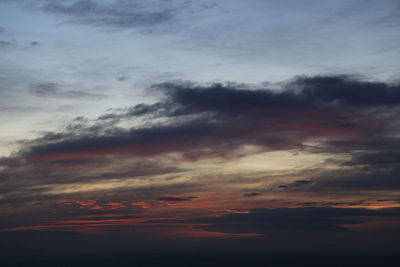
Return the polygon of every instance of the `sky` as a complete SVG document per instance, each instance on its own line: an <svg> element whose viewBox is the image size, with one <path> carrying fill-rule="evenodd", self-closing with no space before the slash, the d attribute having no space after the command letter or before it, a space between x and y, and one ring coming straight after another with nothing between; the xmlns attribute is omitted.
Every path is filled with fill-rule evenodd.
<svg viewBox="0 0 400 267"><path fill-rule="evenodd" d="M306 0L228 0L213 1L143 0L0 0L0 242L3 255L80 254L217 251L298 253L322 252L327 253L352 252L400 253L400 172L400 2L396 0Z"/></svg>

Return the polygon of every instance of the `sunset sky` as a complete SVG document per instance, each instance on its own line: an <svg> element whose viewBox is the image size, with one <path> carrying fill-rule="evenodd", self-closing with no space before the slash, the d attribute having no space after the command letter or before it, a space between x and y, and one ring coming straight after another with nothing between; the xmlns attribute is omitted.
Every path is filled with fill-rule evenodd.
<svg viewBox="0 0 400 267"><path fill-rule="evenodd" d="M396 0L306 0L222 0L218 1L138 0L0 0L0 241L2 253L9 255L51 253L129 253L163 251L319 252L400 252L400 92L400 2Z"/></svg>

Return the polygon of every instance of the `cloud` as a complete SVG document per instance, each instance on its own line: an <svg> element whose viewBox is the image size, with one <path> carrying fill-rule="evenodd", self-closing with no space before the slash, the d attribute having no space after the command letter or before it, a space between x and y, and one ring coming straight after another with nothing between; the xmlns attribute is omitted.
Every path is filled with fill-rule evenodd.
<svg viewBox="0 0 400 267"><path fill-rule="evenodd" d="M315 191L330 191L335 192L335 190L350 191L376 191L383 190L387 191L398 190L400 189L400 182L398 178L400 174L400 167L383 169L373 170L375 169L367 170L357 170L330 172L332 173L327 172L323 177L316 177L310 190Z"/></svg>
<svg viewBox="0 0 400 267"><path fill-rule="evenodd" d="M208 114L225 118L238 118L247 116L256 119L263 117L280 116L296 116L300 119L306 120L306 116L318 116L322 119L331 116L336 119L338 124L351 126L349 122L344 121L345 117L340 116L340 108L347 108L350 112L355 112L354 108L360 108L364 109L381 107L394 108L400 103L400 86L385 83L360 81L353 77L345 75L341 76L328 76L300 77L285 83L280 91L267 88L260 89L256 87L244 84L228 83L224 84L218 83L204 86L189 82L172 82L153 85L153 89L165 93L165 100L151 105L140 104L132 107L123 112L103 115L100 119L133 117L147 115L173 117L178 117L188 115L204 115Z"/></svg>
<svg viewBox="0 0 400 267"><path fill-rule="evenodd" d="M352 157L351 161L350 161L343 163L347 166L367 165L377 167L385 167L393 165L400 165L400 150L391 151L389 150L395 148L393 147L389 148L387 148L387 150L366 153L355 153Z"/></svg>
<svg viewBox="0 0 400 267"><path fill-rule="evenodd" d="M80 0L66 3L49 1L41 8L46 12L66 16L72 19L68 22L86 24L96 26L101 26L117 28L133 28L137 27L161 25L169 22L173 19L176 12L188 5L186 2L180 3L169 1L157 1L154 3L149 4L144 1L112 1L108 3L103 3L87 0Z"/></svg>
<svg viewBox="0 0 400 267"><path fill-rule="evenodd" d="M108 135L102 131L88 135L78 135L55 142L33 145L27 150L26 155L44 161L48 155L55 159L75 158L118 153L129 153L133 155L147 157L170 152L179 152L186 157L194 160L204 157L224 157L232 154L244 145L258 146L266 150L276 150L299 149L307 142L320 142L329 147L340 147L345 143L351 146L372 144L373 138L378 139L384 134L388 134L390 124L396 122L397 105L400 101L400 88L396 85L353 80L348 77L329 77L299 78L286 84L283 90L255 89L246 85L230 84L213 84L209 86L201 86L190 83L168 83L152 87L165 93L165 100L151 105L140 104L121 112L104 114L98 118L98 123L115 122L134 117L147 116L151 118L171 118L170 123L132 129L109 128ZM54 84L41 84L34 87L34 93L40 95L76 95L72 93L60 93Z"/></svg>
<svg viewBox="0 0 400 267"><path fill-rule="evenodd" d="M243 194L244 197L254 197L260 195L260 193L254 192L251 192Z"/></svg>
<svg viewBox="0 0 400 267"><path fill-rule="evenodd" d="M10 47L15 46L15 44L11 42L2 40L0 40L0 47Z"/></svg>
<svg viewBox="0 0 400 267"><path fill-rule="evenodd" d="M400 189L400 182L398 178L400 174L400 168L398 165L392 166L388 165L377 167L374 165L364 165L360 166L347 166L343 168L337 168L331 169L321 166L301 172L292 174L292 176L300 175L310 180L299 180L288 183L278 184L275 188L281 192L292 193L304 193L308 195L320 195L343 196L351 194L356 197L367 197L375 194L379 196L379 192L385 193L390 191L394 192ZM396 199L393 195L392 200Z"/></svg>
<svg viewBox="0 0 400 267"><path fill-rule="evenodd" d="M298 77L282 83L279 90L252 85L232 83L200 85L192 82L173 82L154 85L151 89L163 95L158 102L151 104L140 104L129 108L112 110L94 120L78 117L57 132L47 132L38 138L21 142L20 150L1 161L2 192L8 192L5 199L14 199L26 195L33 198L50 189L31 187L36 184L63 184L137 177L151 177L156 175L177 173L183 171L179 166L183 162L192 162L204 159L221 159L227 161L266 151L302 151L306 153L324 153L333 156L346 154L350 160L342 162L342 168L355 167L351 170L330 171L321 166L293 181L282 184L276 183L280 192L306 192L311 193L333 191L387 190L398 188L397 169L398 138L394 135L397 131L400 96L400 89L398 85L388 83L363 81L351 76L318 76L314 77ZM61 91L56 83L32 84L32 93L44 97L77 97L83 94L75 91ZM130 124L135 118L141 118L145 122L133 128L117 126ZM380 168L372 170L378 160L370 155L380 154L379 161ZM245 193L245 197L256 196L256 193ZM254 149L244 149L249 146ZM90 94L85 97L96 96Z"/></svg>
<svg viewBox="0 0 400 267"><path fill-rule="evenodd" d="M190 201L198 197L191 196L187 197L175 196L166 196L157 199L158 201L167 202L173 202L171 203L177 202L181 202Z"/></svg>
<svg viewBox="0 0 400 267"><path fill-rule="evenodd" d="M148 194L152 190L158 190L158 192L173 192L167 182L153 178L162 175L173 175L185 171L179 167L166 164L159 160L141 160L117 156L111 157L100 157L83 159L67 160L59 160L39 162L28 162L22 159L16 158L0 158L0 203L16 205L32 201L55 200L62 198L70 198L74 196L81 198L80 194L85 191L87 196L92 193L96 195L98 191L108 191L108 196L102 195L103 200L108 199L109 202L120 201L129 196L133 192L135 187L139 187L144 194ZM174 183L175 190L179 191L183 183ZM143 197L141 192L138 196Z"/></svg>
<svg viewBox="0 0 400 267"><path fill-rule="evenodd" d="M208 226L203 226L200 228L210 231L229 233L253 233L264 234L271 237L282 235L286 236L294 235L323 234L336 234L352 232L351 225L366 223L371 218L393 218L400 219L400 208L374 210L353 208L326 208L306 207L304 208L257 209L249 213L240 213L230 214L219 217L196 219L192 222L204 223L208 223Z"/></svg>
<svg viewBox="0 0 400 267"><path fill-rule="evenodd" d="M54 83L40 83L36 84L32 84L29 90L33 95L40 97L52 97L57 98L80 99L99 99L107 97L105 96L107 95L99 94L95 94L78 90L63 91L60 89L58 84ZM38 45L38 43L36 44L32 44L33 46Z"/></svg>
<svg viewBox="0 0 400 267"><path fill-rule="evenodd" d="M311 181L307 180L297 180L295 181L294 181L288 184L278 186L280 187L278 188L285 188L300 187L304 185L306 185L312 183Z"/></svg>

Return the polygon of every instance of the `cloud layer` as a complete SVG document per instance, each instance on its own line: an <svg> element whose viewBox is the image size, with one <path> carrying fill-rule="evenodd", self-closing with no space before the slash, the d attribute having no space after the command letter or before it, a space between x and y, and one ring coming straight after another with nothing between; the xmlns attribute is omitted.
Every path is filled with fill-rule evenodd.
<svg viewBox="0 0 400 267"><path fill-rule="evenodd" d="M252 85L235 83L201 84L190 82L172 82L153 85L149 90L160 97L157 102L110 110L94 119L78 117L66 124L60 131L48 132L35 139L21 141L20 150L0 161L1 171L0 202L10 210L49 201L47 210L55 205L75 216L75 220L67 222L60 216L51 216L41 225L41 213L32 216L30 225L21 226L17 217L9 215L6 229L20 230L39 229L68 229L74 231L109 231L127 227L156 228L160 231L168 226L191 235L254 236L265 235L280 241L310 234L348 233L360 225L367 225L377 217L382 224L399 218L397 207L400 200L396 194L399 188L398 177L400 167L398 138L400 87L395 84L366 81L350 76L317 76L313 77L297 77L279 84ZM248 171L228 174L222 169L215 173L207 172L210 162L222 162L221 166L253 157L288 151L293 154L315 156L324 154L326 159L307 169L287 169L282 173ZM54 84L39 84L31 88L41 96L66 96ZM95 222L84 220L88 216L112 216ZM274 206L278 209L266 209L264 205ZM253 164L266 164L256 159ZM134 217L125 217L133 213Z"/></svg>

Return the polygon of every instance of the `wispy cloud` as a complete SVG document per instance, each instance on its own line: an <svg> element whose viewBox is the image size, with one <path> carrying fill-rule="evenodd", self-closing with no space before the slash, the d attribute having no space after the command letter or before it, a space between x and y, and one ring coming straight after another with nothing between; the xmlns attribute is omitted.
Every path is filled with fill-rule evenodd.
<svg viewBox="0 0 400 267"><path fill-rule="evenodd" d="M79 90L61 90L59 85L55 83L38 83L36 84L31 85L29 91L34 95L40 97L51 97L58 98L81 99L99 99L106 98L107 96L103 94L96 94L83 91Z"/></svg>
<svg viewBox="0 0 400 267"><path fill-rule="evenodd" d="M297 235L303 235L328 233L333 234L351 232L351 226L355 224L361 224L366 223L368 217L393 217L399 219L400 213L400 209L388 209L374 210L350 208L286 208L284 209L263 209L255 210L249 213L245 213L229 214L221 217L197 219L192 222L206 222L211 224L202 228L212 231L231 233L259 233L271 236L277 236L282 235L287 237Z"/></svg>
<svg viewBox="0 0 400 267"><path fill-rule="evenodd" d="M11 42L2 40L0 42L0 47L11 47L15 46L15 44Z"/></svg>
<svg viewBox="0 0 400 267"><path fill-rule="evenodd" d="M149 26L160 25L169 22L174 19L175 13L189 5L191 3L189 2L157 1L153 3L149 4L144 1L112 1L108 3L101 3L89 0L78 0L80 1L59 2L49 1L41 8L46 12L65 16L72 19L67 22L86 24L96 26L120 28L131 28Z"/></svg>

